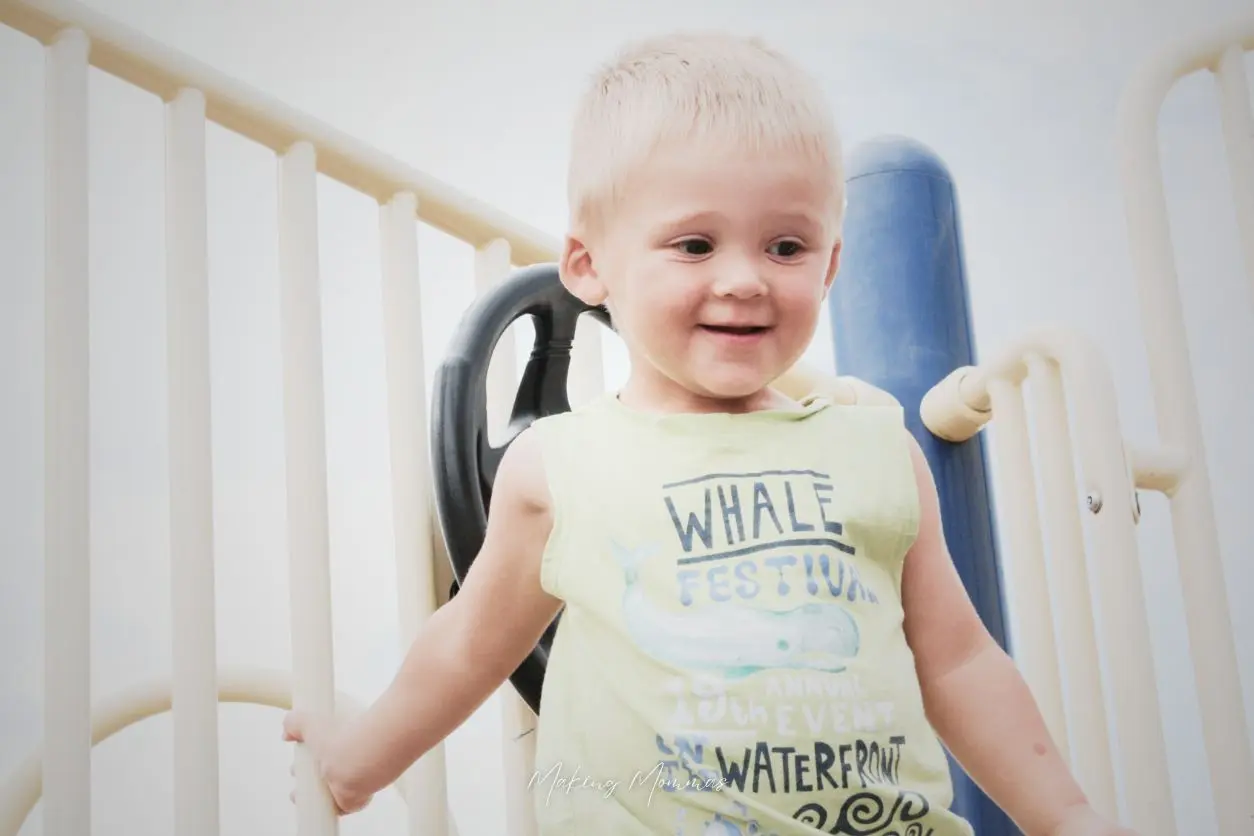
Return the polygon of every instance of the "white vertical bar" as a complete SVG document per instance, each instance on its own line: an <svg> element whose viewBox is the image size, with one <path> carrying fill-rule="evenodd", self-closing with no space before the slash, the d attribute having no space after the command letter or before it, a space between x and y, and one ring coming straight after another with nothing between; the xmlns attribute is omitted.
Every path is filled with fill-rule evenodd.
<svg viewBox="0 0 1254 836"><path fill-rule="evenodd" d="M380 212L383 326L389 417L394 534L401 652L407 652L423 622L434 612L436 605L435 575L432 550L432 519L426 512L431 500L421 302L417 229L417 198L413 193L398 193ZM407 812L410 836L445 836L448 832L448 799L444 748L441 742L424 754L403 776L407 789Z"/></svg>
<svg viewBox="0 0 1254 836"><path fill-rule="evenodd" d="M1089 583L1085 561L1085 548L1068 414L1059 369L1055 363L1035 356L1027 361L1035 404L1037 448L1049 564L1060 617L1054 619L1061 646L1062 667L1066 672L1066 706L1070 735L1071 763L1079 782L1096 808L1107 816L1118 817L1118 808Z"/></svg>
<svg viewBox="0 0 1254 836"><path fill-rule="evenodd" d="M1254 115L1251 110L1250 95L1244 62L1245 50L1240 44L1234 44L1224 51L1220 59L1217 74L1224 136L1227 149L1235 209L1238 223L1238 238L1241 244L1247 276L1254 290ZM1212 762L1212 770L1227 767ZM1246 778L1254 782L1247 765ZM1236 773L1234 780L1240 778L1241 773ZM1253 782L1242 786L1254 786Z"/></svg>
<svg viewBox="0 0 1254 836"><path fill-rule="evenodd" d="M1073 373L1078 386L1071 388L1077 412L1077 447L1086 468L1083 478L1088 501L1094 558L1093 567L1102 619L1103 638L1112 671L1110 682L1116 713L1114 718L1128 822L1140 836L1175 836L1176 830L1147 613L1133 517L1133 486L1124 451L1114 383L1104 363L1089 356L1078 357L1066 368L1069 379Z"/></svg>
<svg viewBox="0 0 1254 836"><path fill-rule="evenodd" d="M1254 785L1236 656L1219 543L1205 445L1201 429L1196 388L1183 317L1159 153L1157 119L1166 85L1141 86L1121 102L1119 113L1120 168L1130 252L1137 281L1142 326L1161 441L1166 446L1186 452L1189 466L1171 499L1172 527L1189 630L1191 653L1220 832L1242 832L1254 811L1254 797L1247 788ZM1124 758L1134 768L1163 770L1164 763ZM1136 740L1135 733L1121 739Z"/></svg>
<svg viewBox="0 0 1254 836"><path fill-rule="evenodd" d="M988 388L994 416L993 436L1004 501L999 503L1007 537L1007 560L1012 566L1014 587L1023 591L1016 598L1013 609L1017 612L1012 644L1014 657L1039 705L1046 725L1062 756L1070 760L1069 742L1064 711L1037 501L1023 395L1018 385L999 379L989 381Z"/></svg>
<svg viewBox="0 0 1254 836"><path fill-rule="evenodd" d="M327 715L334 710L328 516L318 243L315 149L307 142L297 142L281 157L279 191L279 239L284 409L285 418L287 515L290 568L293 666L293 708ZM333 801L301 746L296 753L297 832L302 836L334 836L339 830Z"/></svg>
<svg viewBox="0 0 1254 836"><path fill-rule="evenodd" d="M509 682L501 689L506 815L507 836L536 836L538 830L528 783L534 767L537 718ZM498 344L489 366L487 385L487 407L490 438L496 441L502 438L513 406L517 378L514 344L508 333ZM475 262L475 287L478 294L487 292L508 275L510 268L510 248L507 240L497 239L477 250Z"/></svg>
<svg viewBox="0 0 1254 836"><path fill-rule="evenodd" d="M210 367L205 138L205 97L199 90L185 89L167 106L166 213L167 261L167 338L168 364L172 642L172 706L174 765L174 832L188 836L216 836L219 831L219 797L214 552L210 404Z"/></svg>
<svg viewBox="0 0 1254 836"><path fill-rule="evenodd" d="M495 442L502 438L513 406L516 383L516 355L513 337L507 332L497 344L490 362L487 383L487 408L489 427L489 436ZM503 239L496 239L475 250L475 292L481 294L486 293L509 274L511 262L511 251L509 243Z"/></svg>
<svg viewBox="0 0 1254 836"><path fill-rule="evenodd" d="M81 30L71 29L60 33L47 51L46 181L45 390L45 423L44 726L43 803L45 832L51 836L86 836L91 830L90 635L89 311L88 210L88 38Z"/></svg>
<svg viewBox="0 0 1254 836"><path fill-rule="evenodd" d="M590 314L585 314L578 319L572 353L568 389L571 407L578 407L601 395L605 390L602 344L604 326L592 318Z"/></svg>
<svg viewBox="0 0 1254 836"><path fill-rule="evenodd" d="M511 684L504 688L502 693L505 799L507 836L538 836L539 832L530 785L531 777L535 770L536 748L539 719Z"/></svg>
<svg viewBox="0 0 1254 836"><path fill-rule="evenodd" d="M1193 593L1200 606L1189 614L1189 630L1209 761L1210 777L1216 802L1216 814L1221 832L1235 832L1242 827L1254 827L1254 800L1249 789L1254 786L1254 762L1249 743L1249 722L1243 705L1232 625L1226 603L1222 566L1217 561L1200 580L1182 572L1182 584ZM1254 291L1254 122L1242 46L1234 45L1225 50L1219 62L1218 78L1224 138L1227 148L1236 218L1247 278ZM1210 599L1214 609L1203 610L1199 603Z"/></svg>

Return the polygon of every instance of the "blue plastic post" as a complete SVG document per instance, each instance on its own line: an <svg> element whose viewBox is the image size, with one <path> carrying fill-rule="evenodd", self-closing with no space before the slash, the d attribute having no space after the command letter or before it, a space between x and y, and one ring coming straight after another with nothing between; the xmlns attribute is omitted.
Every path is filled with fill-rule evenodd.
<svg viewBox="0 0 1254 836"><path fill-rule="evenodd" d="M908 428L920 443L937 481L945 534L958 571L982 619L998 643L1007 648L999 567L982 435L956 445L933 436L922 424L918 408L926 391L956 367L975 364L956 192L949 172L936 155L920 143L905 138L889 137L867 142L852 154L847 164L848 208L841 265L829 299L837 373L856 377L892 393L904 406ZM951 759L955 793L953 809L968 820L980 836L1017 833L1011 822Z"/></svg>

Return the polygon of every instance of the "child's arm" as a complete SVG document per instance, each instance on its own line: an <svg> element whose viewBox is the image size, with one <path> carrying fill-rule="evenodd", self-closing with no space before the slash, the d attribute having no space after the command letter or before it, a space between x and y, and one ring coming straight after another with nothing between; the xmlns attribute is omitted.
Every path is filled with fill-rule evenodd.
<svg viewBox="0 0 1254 836"><path fill-rule="evenodd" d="M525 430L506 451L494 482L491 509L484 544L458 593L422 625L391 685L367 711L347 724L290 713L284 723L285 738L306 743L341 812L350 812L363 807L372 795L396 781L409 766L463 723L506 679L534 647L562 604L542 589L539 581L541 556L551 530L551 507L535 434Z"/></svg>
<svg viewBox="0 0 1254 836"><path fill-rule="evenodd" d="M970 775L1028 836L1061 836L1065 834L1117 834L1129 832L1110 825L1095 814L1053 742L1028 687L1012 661L987 632L955 570L943 535L937 492L928 464L915 439L909 434L921 511L919 536L906 557L902 585L905 634L914 654L928 718L947 747Z"/></svg>

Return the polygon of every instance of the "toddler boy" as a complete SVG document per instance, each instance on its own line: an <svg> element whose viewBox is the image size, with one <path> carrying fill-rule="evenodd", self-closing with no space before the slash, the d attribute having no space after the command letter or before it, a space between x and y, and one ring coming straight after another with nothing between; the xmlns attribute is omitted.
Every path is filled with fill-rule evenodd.
<svg viewBox="0 0 1254 836"><path fill-rule="evenodd" d="M715 35L677 35L634 44L593 80L576 113L569 173L571 225L559 269L566 288L586 303L607 305L632 362L627 384L589 405L535 422L508 450L497 475L485 544L458 595L424 625L391 686L363 716L346 724L289 713L284 734L309 746L341 813L357 810L457 727L504 682L564 606L546 674L533 792L541 833L551 836L626 836L630 834L919 834L969 836L972 827L948 810L953 796L943 744L1028 835L1127 834L1095 814L1061 758L1019 673L983 627L949 559L929 467L895 406L841 406L816 396L792 400L772 386L808 347L839 264L844 197L840 142L821 92L803 72L755 40Z"/></svg>

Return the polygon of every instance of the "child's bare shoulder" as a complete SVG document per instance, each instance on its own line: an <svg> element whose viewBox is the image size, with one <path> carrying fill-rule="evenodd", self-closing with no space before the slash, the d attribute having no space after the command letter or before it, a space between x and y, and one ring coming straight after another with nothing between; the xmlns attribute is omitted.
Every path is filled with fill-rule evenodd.
<svg viewBox="0 0 1254 836"><path fill-rule="evenodd" d="M534 425L525 429L515 438L506 450L498 468L493 485L490 520L500 509L510 514L546 517L551 516L552 499L549 490L545 470L542 442Z"/></svg>
<svg viewBox="0 0 1254 836"><path fill-rule="evenodd" d="M552 618L558 602L545 592L540 581L542 556L553 525L551 502L545 480L540 445L534 433L529 429L519 434L504 453L493 482L484 542L458 595L458 601L475 631L487 624L496 627L506 625L511 636L495 634L501 641L495 657L507 660L509 665L516 666Z"/></svg>

